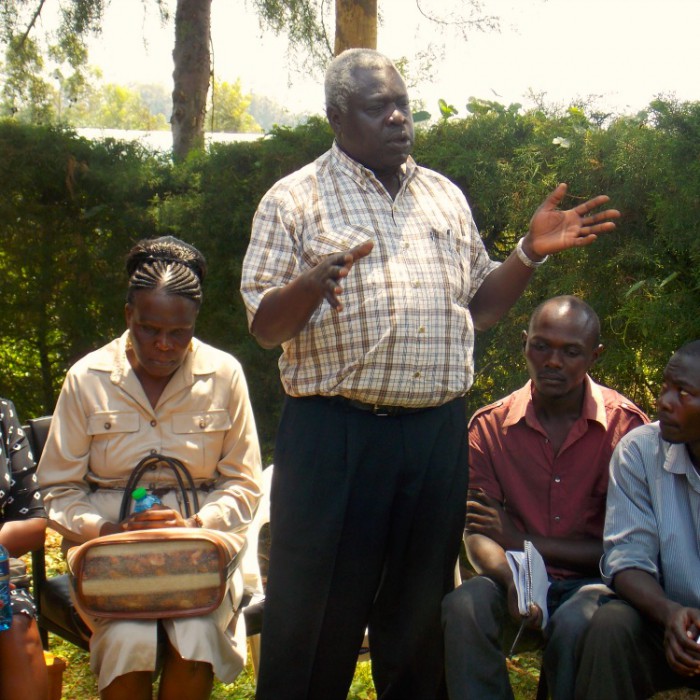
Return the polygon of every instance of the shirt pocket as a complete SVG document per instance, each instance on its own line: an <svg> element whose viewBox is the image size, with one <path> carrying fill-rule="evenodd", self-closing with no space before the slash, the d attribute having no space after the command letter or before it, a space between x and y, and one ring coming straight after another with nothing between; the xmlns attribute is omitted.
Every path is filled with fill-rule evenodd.
<svg viewBox="0 0 700 700"><path fill-rule="evenodd" d="M213 409L205 411L177 413L172 416L172 430L176 437L182 436L182 443L188 455L187 461L194 469L194 476L209 476L213 475L221 457L225 433L232 428L232 422L229 412L225 409Z"/></svg>
<svg viewBox="0 0 700 700"><path fill-rule="evenodd" d="M464 283L468 278L466 274L465 265L464 247L462 242L455 233L455 229L446 224L430 227L429 234L421 239L423 265L431 272L427 284L432 281L436 294L449 294L449 300L465 304L468 297L468 285Z"/></svg>
<svg viewBox="0 0 700 700"><path fill-rule="evenodd" d="M139 415L135 412L112 411L108 412L98 412L88 417L87 433L94 438L109 438L115 434L133 433L138 431L140 422Z"/></svg>
<svg viewBox="0 0 700 700"><path fill-rule="evenodd" d="M138 432L140 428L140 418L138 412L128 411L100 411L89 416L87 422L87 434L91 437L90 458L90 469L97 475L114 478L120 470L117 466L123 463L128 450L126 446L134 441L133 434Z"/></svg>
<svg viewBox="0 0 700 700"><path fill-rule="evenodd" d="M180 413L174 414L172 418L173 432L177 434L199 434L212 432L229 430L232 426L232 422L228 411L224 409L212 409L214 410L186 413Z"/></svg>
<svg viewBox="0 0 700 700"><path fill-rule="evenodd" d="M344 253L350 249L367 241L376 239L372 229L367 227L351 225L342 225L336 228L318 230L308 238L302 258L307 267L312 267L319 263L322 259L329 255Z"/></svg>

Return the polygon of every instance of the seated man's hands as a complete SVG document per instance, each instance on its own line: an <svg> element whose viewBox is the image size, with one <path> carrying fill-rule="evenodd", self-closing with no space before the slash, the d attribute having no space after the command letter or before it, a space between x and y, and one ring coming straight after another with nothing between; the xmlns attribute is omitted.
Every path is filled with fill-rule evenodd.
<svg viewBox="0 0 700 700"><path fill-rule="evenodd" d="M511 518L500 503L495 499L487 495L484 491L470 489L467 502L467 529L469 533L483 535L495 541L505 550L523 550L524 536L515 526Z"/></svg>
<svg viewBox="0 0 700 700"><path fill-rule="evenodd" d="M679 605L672 610L667 620L664 632L664 646L667 660L672 670L682 676L695 676L700 675L700 645L696 640L700 632L700 610L693 608L683 607Z"/></svg>
<svg viewBox="0 0 700 700"><path fill-rule="evenodd" d="M540 607L535 604L531 604L529 615L524 616L520 613L518 604L517 591L514 580L508 585L507 594L507 600L508 610L512 618L518 623L525 621L525 626L530 629L537 630L541 630L543 616Z"/></svg>

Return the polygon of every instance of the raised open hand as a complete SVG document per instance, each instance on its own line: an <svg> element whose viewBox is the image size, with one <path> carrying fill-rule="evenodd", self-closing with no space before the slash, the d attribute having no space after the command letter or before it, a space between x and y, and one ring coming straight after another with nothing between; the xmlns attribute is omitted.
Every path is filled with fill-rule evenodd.
<svg viewBox="0 0 700 700"><path fill-rule="evenodd" d="M562 183L549 195L536 211L530 222L529 232L523 242L523 247L527 255L535 260L569 248L588 245L596 240L598 235L615 229L615 224L611 219L620 218L620 212L614 209L591 213L595 209L608 202L609 196L599 195L569 210L560 210L559 207L567 191L567 185Z"/></svg>

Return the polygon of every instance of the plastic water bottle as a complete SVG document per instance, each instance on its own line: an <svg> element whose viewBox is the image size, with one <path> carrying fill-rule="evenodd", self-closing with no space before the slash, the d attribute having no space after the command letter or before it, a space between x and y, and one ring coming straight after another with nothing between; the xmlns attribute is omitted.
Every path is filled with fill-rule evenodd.
<svg viewBox="0 0 700 700"><path fill-rule="evenodd" d="M2 608L0 608L0 631L8 630L11 626L12 622L12 613L10 591L10 560L8 550L2 545L0 545L0 600L2 604Z"/></svg>
<svg viewBox="0 0 700 700"><path fill-rule="evenodd" d="M160 500L157 496L148 493L147 489L143 487L139 487L132 492L132 497L135 501L134 508L134 512L137 513L145 511L157 504L161 504Z"/></svg>

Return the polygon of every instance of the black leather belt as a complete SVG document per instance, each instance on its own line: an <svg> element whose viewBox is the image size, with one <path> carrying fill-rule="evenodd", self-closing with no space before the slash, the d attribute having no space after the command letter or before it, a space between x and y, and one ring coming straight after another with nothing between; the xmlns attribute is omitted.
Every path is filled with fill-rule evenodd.
<svg viewBox="0 0 700 700"><path fill-rule="evenodd" d="M385 406L367 403L339 396L327 397L333 402L355 409L371 413L374 415L382 417L391 417L416 413L426 410L431 407L413 407L391 406Z"/></svg>

